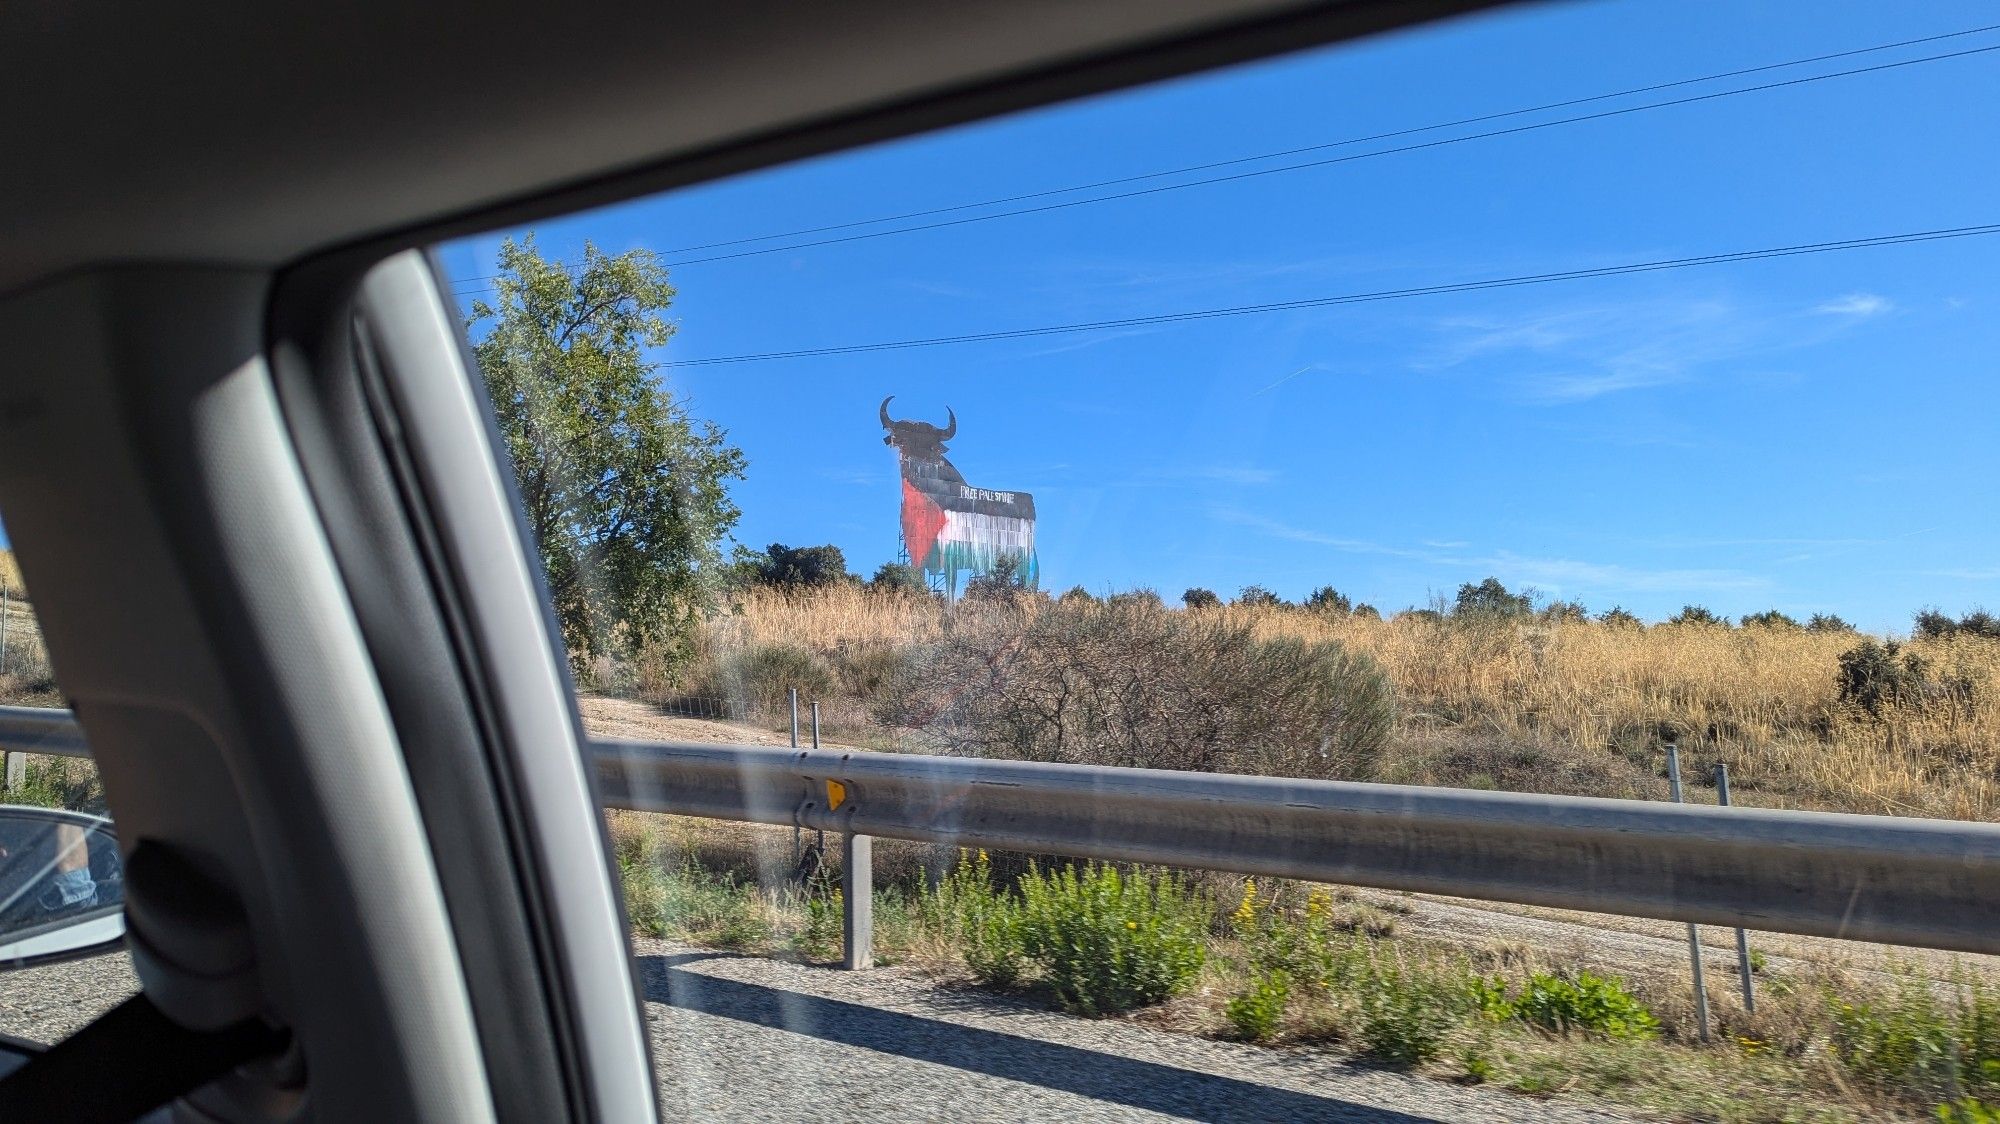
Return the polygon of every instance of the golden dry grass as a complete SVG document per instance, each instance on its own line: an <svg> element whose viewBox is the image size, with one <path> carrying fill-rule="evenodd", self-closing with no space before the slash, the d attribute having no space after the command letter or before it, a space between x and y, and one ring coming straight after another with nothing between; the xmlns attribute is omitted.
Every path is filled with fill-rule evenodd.
<svg viewBox="0 0 2000 1124"><path fill-rule="evenodd" d="M1411 616L1380 620L1299 610L1228 607L1215 611L1247 617L1266 635L1337 641L1378 661L1395 685L1402 709L1392 757L1377 773L1385 779L1652 797L1666 739L1679 742L1690 775L1705 778L1712 761L1727 761L1741 803L1981 820L2000 818L2000 642L1973 637L1911 643L1939 674L1963 678L1974 687L1969 706L1935 706L1879 724L1840 705L1835 682L1839 656L1859 642L1857 635L1786 628L1624 627L1588 621L1462 625ZM810 593L749 592L737 613L711 621L707 641L712 653L777 642L805 646L828 655L921 642L939 635L949 611L930 598L848 587ZM1482 770L1477 761L1498 752L1525 764L1522 769Z"/></svg>

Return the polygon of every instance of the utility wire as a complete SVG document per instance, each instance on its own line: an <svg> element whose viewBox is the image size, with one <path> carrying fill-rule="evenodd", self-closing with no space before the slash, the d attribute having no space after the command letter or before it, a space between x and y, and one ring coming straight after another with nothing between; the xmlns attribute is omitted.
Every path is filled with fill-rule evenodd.
<svg viewBox="0 0 2000 1124"><path fill-rule="evenodd" d="M1092 197L821 239L664 262L669 269L960 226L1161 194L1372 159L1635 114L1655 110L1967 56L2000 51L2000 44L1957 52L1684 97L1370 151Z"/></svg>
<svg viewBox="0 0 2000 1124"><path fill-rule="evenodd" d="M1125 318L839 346L807 348L666 362L665 367L692 367L833 356L1092 332L1120 328L1165 325L1192 321L1507 288L1817 254L2000 234L2000 223L1801 244L1409 288L1365 292Z"/></svg>
<svg viewBox="0 0 2000 1124"><path fill-rule="evenodd" d="M1148 173L899 214L675 248L665 253L686 253L916 219L1192 173L1442 130L1794 67L1980 34L2000 29L1997 24L1725 72L1375 134ZM1637 106L1334 159L1301 163L1143 190L957 220L666 263L670 266L698 264L1015 216L1304 169L1615 116L1979 54L1999 49L1992 46L1905 60ZM458 285L497 279L498 274L461 278ZM466 292L491 291L490 287Z"/></svg>

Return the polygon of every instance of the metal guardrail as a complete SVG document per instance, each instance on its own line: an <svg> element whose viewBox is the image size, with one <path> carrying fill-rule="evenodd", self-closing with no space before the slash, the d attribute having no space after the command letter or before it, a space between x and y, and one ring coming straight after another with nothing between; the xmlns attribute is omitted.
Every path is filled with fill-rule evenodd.
<svg viewBox="0 0 2000 1124"><path fill-rule="evenodd" d="M90 752L82 730L71 711L65 709L13 706L0 706L0 750L72 757L90 757Z"/></svg>
<svg viewBox="0 0 2000 1124"><path fill-rule="evenodd" d="M838 831L858 841L879 837L1206 869L1969 952L2000 953L2000 825L1982 823L875 753L598 739L591 742L603 797L612 807ZM87 754L67 712L0 708L0 747L46 753ZM866 960L865 930L849 959Z"/></svg>

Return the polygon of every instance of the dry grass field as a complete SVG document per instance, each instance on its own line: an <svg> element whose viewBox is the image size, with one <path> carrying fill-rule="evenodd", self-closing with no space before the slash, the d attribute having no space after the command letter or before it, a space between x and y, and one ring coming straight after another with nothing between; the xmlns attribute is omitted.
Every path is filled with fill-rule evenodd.
<svg viewBox="0 0 2000 1124"><path fill-rule="evenodd" d="M1689 777L1706 778L1714 761L1727 762L1738 803L1990 821L2000 815L2000 642L1976 636L1910 642L1938 678L1969 687L1937 705L1897 707L1874 718L1840 701L1837 677L1840 656L1861 642L1859 634L1782 627L1636 626L1569 620L1458 622L1408 614L1386 620L1289 608L1225 607L1211 610L1267 636L1336 642L1377 662L1394 686L1399 709L1390 743L1354 779L1657 799L1664 795L1664 744L1678 743ZM946 634L953 612L932 599L850 586L803 592L749 590L737 612L711 621L703 644L709 664L756 649L806 649L824 666L834 709L857 740L890 740L888 731L868 731L868 710L848 671L857 662L875 664Z"/></svg>

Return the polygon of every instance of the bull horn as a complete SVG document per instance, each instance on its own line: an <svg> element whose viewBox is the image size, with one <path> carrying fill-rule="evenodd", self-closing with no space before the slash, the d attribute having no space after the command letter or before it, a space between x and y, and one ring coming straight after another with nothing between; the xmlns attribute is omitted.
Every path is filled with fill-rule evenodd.
<svg viewBox="0 0 2000 1124"><path fill-rule="evenodd" d="M882 401L879 411L881 424L886 429L893 429L893 423L888 410L888 403L893 400L893 394Z"/></svg>
<svg viewBox="0 0 2000 1124"><path fill-rule="evenodd" d="M955 435L957 426L955 416L948 406L947 411L949 423L947 428L940 434L939 441L950 441Z"/></svg>

